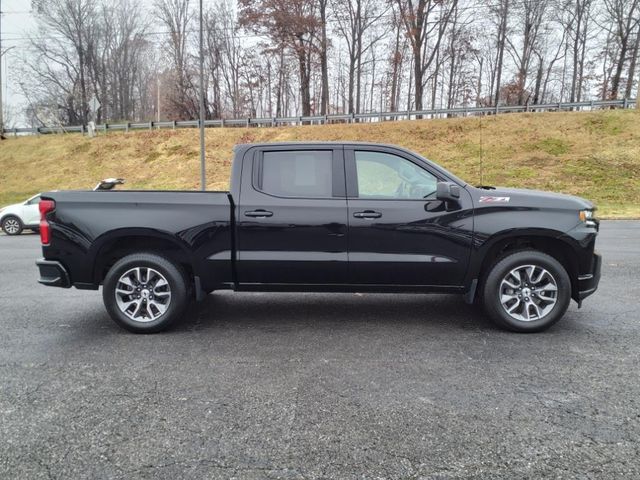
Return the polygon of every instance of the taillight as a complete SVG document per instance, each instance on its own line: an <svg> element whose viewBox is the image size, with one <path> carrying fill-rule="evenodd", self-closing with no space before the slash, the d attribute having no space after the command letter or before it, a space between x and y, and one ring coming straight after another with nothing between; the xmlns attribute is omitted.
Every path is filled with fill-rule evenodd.
<svg viewBox="0 0 640 480"><path fill-rule="evenodd" d="M46 215L51 212L55 210L55 201L51 200L42 200L39 202L40 220L39 229L41 241L42 245L48 245L50 242L50 225L46 219Z"/></svg>

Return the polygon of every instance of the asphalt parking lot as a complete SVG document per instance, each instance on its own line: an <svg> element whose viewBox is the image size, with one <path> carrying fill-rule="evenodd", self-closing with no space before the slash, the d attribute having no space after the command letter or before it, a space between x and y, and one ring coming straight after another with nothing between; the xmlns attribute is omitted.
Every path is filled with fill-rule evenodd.
<svg viewBox="0 0 640 480"><path fill-rule="evenodd" d="M37 284L34 260L39 254L38 236L0 237L0 478L250 478L310 479L315 478L638 478L640 474L640 222L603 222L598 248L605 256L600 290L579 310L574 302L560 323L544 334L521 335L500 331L458 297L413 295L259 294L216 293L190 311L183 324L168 333L139 337L119 329L104 313L100 293L47 288Z"/></svg>

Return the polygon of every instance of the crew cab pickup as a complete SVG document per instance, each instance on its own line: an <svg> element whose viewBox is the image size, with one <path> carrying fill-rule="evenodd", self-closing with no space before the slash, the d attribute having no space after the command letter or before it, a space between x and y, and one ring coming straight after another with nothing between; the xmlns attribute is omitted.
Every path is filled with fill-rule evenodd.
<svg viewBox="0 0 640 480"><path fill-rule="evenodd" d="M278 144L246 144L235 147L230 191L65 191L42 193L40 230L44 258L37 261L42 285L96 289L102 284L104 303L113 320L128 330L143 333L161 331L180 318L188 302L220 289L243 291L428 292L462 294L466 302L482 304L490 318L505 328L522 332L541 331L562 318L572 298L579 304L597 289L602 258L593 251L599 225L592 202L576 197L528 190L472 186L427 159L397 146L363 143L282 143Z"/></svg>

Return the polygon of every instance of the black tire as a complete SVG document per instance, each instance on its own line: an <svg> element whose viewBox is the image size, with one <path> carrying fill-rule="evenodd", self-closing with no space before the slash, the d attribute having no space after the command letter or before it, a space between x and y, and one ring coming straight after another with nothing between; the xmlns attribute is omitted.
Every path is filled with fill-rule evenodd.
<svg viewBox="0 0 640 480"><path fill-rule="evenodd" d="M110 316L120 326L134 333L155 333L166 329L179 319L184 312L188 304L188 285L187 276L181 268L170 260L158 254L142 252L128 255L116 262L106 275L103 284L103 301ZM129 317L121 308L116 297L116 289L121 281L121 277L131 270L136 268L151 269L162 275L168 284L169 292L169 301L165 311L154 319L142 318L139 321ZM143 288L142 294L146 290L147 294L154 294L155 288ZM128 298L121 295L119 298ZM122 283L119 288L123 288Z"/></svg>
<svg viewBox="0 0 640 480"><path fill-rule="evenodd" d="M482 303L487 314L496 324L512 331L526 333L539 332L545 330L560 320L568 308L571 298L571 284L569 276L562 264L549 255L535 250L522 250L507 255L498 259L489 270L482 287ZM557 289L552 295L555 295L555 303L551 309L540 318L536 318L535 312L540 308L533 308L534 318L530 320L523 320L512 317L506 310L501 301L501 284L510 271L530 265L544 269L551 275ZM527 310L527 318L532 310L524 306L523 300L515 300L506 306L514 305L516 301L522 302L521 311ZM533 302L537 292L533 292L526 300ZM522 293L517 290L513 291L508 290L504 293ZM539 305L548 305L538 299ZM527 285L526 279L522 282Z"/></svg>
<svg viewBox="0 0 640 480"><path fill-rule="evenodd" d="M11 236L16 235L20 235L25 227L19 217L12 215L7 215L2 221L2 226L1 224L2 229L6 234Z"/></svg>

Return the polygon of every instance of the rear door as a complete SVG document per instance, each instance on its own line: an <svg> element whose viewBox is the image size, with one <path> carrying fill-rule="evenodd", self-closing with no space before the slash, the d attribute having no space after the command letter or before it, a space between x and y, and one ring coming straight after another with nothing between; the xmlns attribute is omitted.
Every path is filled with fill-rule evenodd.
<svg viewBox="0 0 640 480"><path fill-rule="evenodd" d="M453 209L435 198L436 187L441 175L423 162L402 151L383 147L345 148L349 219L349 238L350 284L366 284L420 286L462 286L470 254L472 234L472 205L468 193L461 188L461 203Z"/></svg>
<svg viewBox="0 0 640 480"><path fill-rule="evenodd" d="M288 147L277 146L257 148L246 152L243 165L237 227L237 260L238 282L242 285L340 284L347 282L347 205L345 195L343 148L317 145Z"/></svg>

